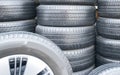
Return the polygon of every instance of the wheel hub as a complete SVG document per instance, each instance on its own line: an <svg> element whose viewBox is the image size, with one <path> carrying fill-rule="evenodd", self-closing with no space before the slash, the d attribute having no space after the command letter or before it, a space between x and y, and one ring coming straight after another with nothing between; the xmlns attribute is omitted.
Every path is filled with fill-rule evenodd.
<svg viewBox="0 0 120 75"><path fill-rule="evenodd" d="M12 56L8 56L0 59L0 74L3 75L54 75L53 71L51 69L45 62L40 59L33 56L27 55L10 55Z"/></svg>

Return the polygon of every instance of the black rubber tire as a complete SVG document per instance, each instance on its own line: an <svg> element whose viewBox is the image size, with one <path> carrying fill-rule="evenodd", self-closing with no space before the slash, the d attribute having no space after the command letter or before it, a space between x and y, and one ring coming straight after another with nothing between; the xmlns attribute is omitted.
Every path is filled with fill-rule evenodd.
<svg viewBox="0 0 120 75"><path fill-rule="evenodd" d="M98 0L99 16L103 17L112 18L120 18L120 10L117 9L120 9L120 1L118 0L113 0L115 1L111 0Z"/></svg>
<svg viewBox="0 0 120 75"><path fill-rule="evenodd" d="M116 60L104 57L98 54L97 53L96 60L96 66L99 66L110 63L120 63L120 60Z"/></svg>
<svg viewBox="0 0 120 75"><path fill-rule="evenodd" d="M90 5L94 5L96 2L96 0L39 0L40 2L40 4L79 4Z"/></svg>
<svg viewBox="0 0 120 75"><path fill-rule="evenodd" d="M83 70L95 64L94 61L95 58L94 57L95 50L94 52L94 46L91 46L86 48L74 50L63 51L65 55L66 55L70 62L70 63L72 66L73 71L76 72Z"/></svg>
<svg viewBox="0 0 120 75"><path fill-rule="evenodd" d="M50 39L54 42L63 50L71 50L83 48L88 47L92 45L94 45L95 37L94 26L80 27L54 27L42 26L38 25L36 28L36 33L37 33L46 37Z"/></svg>
<svg viewBox="0 0 120 75"><path fill-rule="evenodd" d="M14 21L21 20L34 19L36 13L35 10L36 12L35 3L33 0L3 0L5 1L1 0L0 3L0 21Z"/></svg>
<svg viewBox="0 0 120 75"><path fill-rule="evenodd" d="M91 46L86 48L79 49L73 50L71 50L63 51L66 56L69 60L70 61L75 61L88 58L89 56L94 55L95 51L94 45Z"/></svg>
<svg viewBox="0 0 120 75"><path fill-rule="evenodd" d="M118 0L98 0L98 5L101 6L119 6L120 5L120 1Z"/></svg>
<svg viewBox="0 0 120 75"><path fill-rule="evenodd" d="M95 7L93 6L82 6L78 5L80 6L76 5L39 5L41 6L37 7L37 13L38 23L39 25L48 26L68 26L66 27L71 26L87 26L94 25L96 19L95 18Z"/></svg>
<svg viewBox="0 0 120 75"><path fill-rule="evenodd" d="M112 39L120 39L120 20L119 19L105 18L100 17L97 22L97 26L96 24L97 28L98 34L104 37Z"/></svg>
<svg viewBox="0 0 120 75"><path fill-rule="evenodd" d="M106 64L99 67L94 70L90 73L87 75L119 75L120 73L119 72L120 68L120 64L114 63L109 63L111 64Z"/></svg>
<svg viewBox="0 0 120 75"><path fill-rule="evenodd" d="M29 20L17 21L4 22L0 22L0 33L5 32L18 31L24 31L35 32L36 23L37 22L33 19Z"/></svg>
<svg viewBox="0 0 120 75"><path fill-rule="evenodd" d="M4 33L0 34L0 58L1 58L11 55L22 54L34 56L41 59L42 60L50 66L50 67L53 71L55 75L72 75L72 70L70 66L69 61L67 59L58 47L52 42L46 38L42 36L32 33L26 32L10 32L8 33Z"/></svg>
<svg viewBox="0 0 120 75"><path fill-rule="evenodd" d="M87 75L93 70L95 66L92 66L84 70L77 72L75 72L71 75Z"/></svg>
<svg viewBox="0 0 120 75"><path fill-rule="evenodd" d="M72 66L73 72L76 72L84 70L95 64L95 58L94 57L96 56L92 55L88 58L84 59L83 59L76 61L74 61L70 62L71 66Z"/></svg>
<svg viewBox="0 0 120 75"><path fill-rule="evenodd" d="M105 57L114 59L118 59L119 61L120 57L120 40L109 39L105 38L99 36L98 38L97 36L97 42L96 49L97 53Z"/></svg>

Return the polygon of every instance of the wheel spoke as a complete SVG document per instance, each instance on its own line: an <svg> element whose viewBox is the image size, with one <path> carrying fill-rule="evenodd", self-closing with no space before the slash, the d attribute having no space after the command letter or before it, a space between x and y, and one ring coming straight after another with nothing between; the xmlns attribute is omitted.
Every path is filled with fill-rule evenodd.
<svg viewBox="0 0 120 75"><path fill-rule="evenodd" d="M44 62L39 61L37 58L33 58L29 56L28 62L26 66L26 69L24 75L31 75L29 74L33 75L36 75L46 67L43 63ZM33 64L34 64L34 65L33 66Z"/></svg>
<svg viewBox="0 0 120 75"><path fill-rule="evenodd" d="M10 72L10 70L8 58L3 58L1 59L0 60L0 75L11 75Z"/></svg>

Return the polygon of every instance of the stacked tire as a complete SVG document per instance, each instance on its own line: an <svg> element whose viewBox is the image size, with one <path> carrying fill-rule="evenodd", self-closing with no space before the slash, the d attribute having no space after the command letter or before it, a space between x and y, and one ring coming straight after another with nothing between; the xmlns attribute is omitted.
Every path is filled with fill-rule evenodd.
<svg viewBox="0 0 120 75"><path fill-rule="evenodd" d="M97 27L98 35L101 35L97 37L97 44L96 48L97 52L97 66L104 64L111 63L120 63L120 45L119 47L120 43L120 9L119 11L120 5L120 1L118 0L98 0L99 11L99 15L100 17L97 22Z"/></svg>
<svg viewBox="0 0 120 75"><path fill-rule="evenodd" d="M36 28L36 33L37 33L44 36L48 38L58 45L63 51L63 52L67 57L69 60L73 70L73 75L87 75L94 67L94 51L95 33L94 24L96 19L95 16L95 8L94 3L95 5L95 0L57 0L40 0L40 4L37 8L37 22L38 24Z"/></svg>
<svg viewBox="0 0 120 75"><path fill-rule="evenodd" d="M109 63L111 64L106 64L99 67L94 70L87 75L119 75L120 73L120 64L116 63Z"/></svg>
<svg viewBox="0 0 120 75"><path fill-rule="evenodd" d="M0 3L0 32L4 32L17 31L27 31L34 32L36 23L35 18L34 20L36 12L34 11L36 11L35 8L35 2L32 0L24 0L26 1L22 0L1 0Z"/></svg>

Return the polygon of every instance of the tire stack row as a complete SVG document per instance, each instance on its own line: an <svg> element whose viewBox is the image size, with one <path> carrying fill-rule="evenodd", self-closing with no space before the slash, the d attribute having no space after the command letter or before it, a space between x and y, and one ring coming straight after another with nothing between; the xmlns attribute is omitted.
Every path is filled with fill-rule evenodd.
<svg viewBox="0 0 120 75"><path fill-rule="evenodd" d="M44 36L48 38L58 45L63 51L63 52L67 57L69 60L73 70L73 75L87 75L94 67L94 49L95 33L94 24L96 19L95 16L95 8L94 3L95 5L95 0L40 0L40 4L42 4L37 7L37 15L38 25L36 28L36 33L37 33Z"/></svg>
<svg viewBox="0 0 120 75"><path fill-rule="evenodd" d="M97 52L97 66L99 66L103 64L110 63L120 63L120 9L119 11L120 7L120 0L98 0L99 11L99 15L100 17L97 22L97 27L98 35L101 35L97 37L97 44L96 48Z"/></svg>
<svg viewBox="0 0 120 75"><path fill-rule="evenodd" d="M32 0L1 0L0 3L0 33L4 32L17 31L27 31L34 32L36 23L35 18L34 20L36 12L34 11L36 11L35 8L35 2Z"/></svg>

